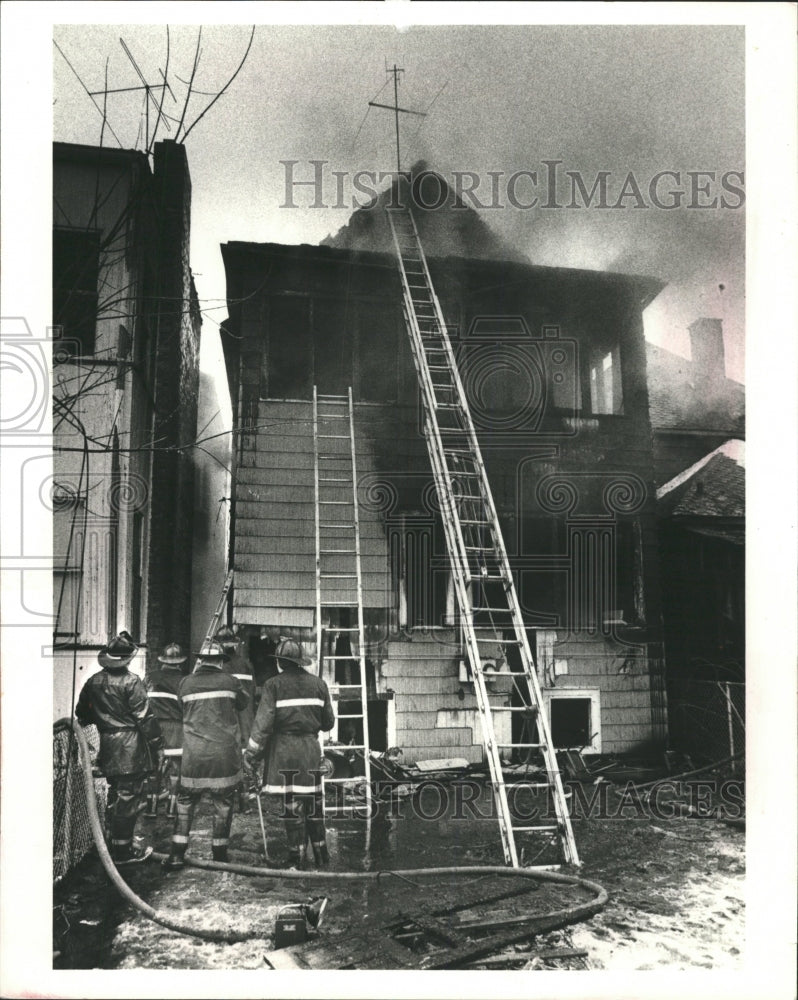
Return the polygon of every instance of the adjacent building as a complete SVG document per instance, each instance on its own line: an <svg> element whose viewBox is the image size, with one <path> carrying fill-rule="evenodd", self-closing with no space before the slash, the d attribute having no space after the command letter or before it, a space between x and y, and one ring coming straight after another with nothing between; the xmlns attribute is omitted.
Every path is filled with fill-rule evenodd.
<svg viewBox="0 0 798 1000"><path fill-rule="evenodd" d="M50 493L54 525L54 658L55 716L70 714L73 700L87 676L97 668L96 653L122 627L145 645L138 667L142 672L168 641L190 644L192 562L195 528L194 499L201 315L189 263L191 184L184 147L166 140L155 144L151 158L139 151L54 143L53 169L53 396L54 460Z"/></svg>

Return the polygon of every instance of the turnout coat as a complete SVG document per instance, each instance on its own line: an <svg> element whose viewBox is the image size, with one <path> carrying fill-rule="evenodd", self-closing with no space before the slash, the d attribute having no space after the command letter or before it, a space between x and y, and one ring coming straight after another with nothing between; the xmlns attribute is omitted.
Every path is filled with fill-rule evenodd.
<svg viewBox="0 0 798 1000"><path fill-rule="evenodd" d="M183 729L182 712L178 695L179 686L184 676L179 669L161 669L151 673L148 678L148 698L154 714L158 720L164 739L164 756L182 756Z"/></svg>
<svg viewBox="0 0 798 1000"><path fill-rule="evenodd" d="M157 753L163 743L160 727L148 703L146 689L140 678L125 668L112 670L104 668L90 677L82 688L75 712L79 722L84 725L95 723L100 734L99 766L107 778L144 774L157 769Z"/></svg>
<svg viewBox="0 0 798 1000"><path fill-rule="evenodd" d="M239 680L247 696L247 703L243 710L238 712L238 718L241 736L241 746L245 747L250 736L254 715L254 681L252 665L247 657L243 654L240 646L232 653L228 662L224 663L222 668L225 672Z"/></svg>
<svg viewBox="0 0 798 1000"><path fill-rule="evenodd" d="M335 718L328 688L320 677L308 673L299 666L287 666L283 673L271 678L264 684L261 699L247 748L256 755L266 743L266 766L263 789L267 793L315 794L321 791L321 750L318 739L319 730L328 731L333 728Z"/></svg>
<svg viewBox="0 0 798 1000"><path fill-rule="evenodd" d="M221 668L204 663L198 666L193 674L184 677L181 681L178 694L183 716L183 755L180 784L186 790L203 790L222 791L232 789L242 781L243 777L237 713L246 706L247 696L237 679L224 672Z"/></svg>

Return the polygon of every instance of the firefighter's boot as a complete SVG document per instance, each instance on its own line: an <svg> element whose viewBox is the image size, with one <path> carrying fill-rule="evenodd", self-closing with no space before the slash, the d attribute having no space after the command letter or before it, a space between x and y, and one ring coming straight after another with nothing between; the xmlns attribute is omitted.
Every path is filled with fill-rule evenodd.
<svg viewBox="0 0 798 1000"><path fill-rule="evenodd" d="M177 870L183 868L185 864L185 855L187 844L173 841L172 840L170 852L167 858L163 860L162 867L167 870Z"/></svg>

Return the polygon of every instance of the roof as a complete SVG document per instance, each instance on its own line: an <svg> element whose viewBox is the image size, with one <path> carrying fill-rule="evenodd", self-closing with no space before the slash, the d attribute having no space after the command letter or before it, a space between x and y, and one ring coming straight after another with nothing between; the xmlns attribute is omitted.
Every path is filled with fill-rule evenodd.
<svg viewBox="0 0 798 1000"><path fill-rule="evenodd" d="M149 168L149 161L144 152L139 150L97 146L60 142L53 142L53 161L67 161L84 162L96 165L98 159L105 163L114 163L127 165L134 162L142 163Z"/></svg>
<svg viewBox="0 0 798 1000"><path fill-rule="evenodd" d="M745 515L745 489L744 442L733 438L672 479L657 490L657 497L659 513L668 517L743 519Z"/></svg>
<svg viewBox="0 0 798 1000"><path fill-rule="evenodd" d="M719 431L738 436L743 434L745 419L745 390L742 384L727 378L710 381L698 374L692 361L648 342L646 346L649 394L649 410L653 430L684 430Z"/></svg>
<svg viewBox="0 0 798 1000"><path fill-rule="evenodd" d="M650 276L572 268L544 266L516 259L492 259L463 257L451 254L444 258L428 254L428 260L476 269L493 269L501 273L503 285L514 279L520 282L534 276L544 279L555 279L563 282L609 288L634 288L640 297L640 309L645 308L665 286L665 282ZM236 257L281 257L303 263L351 264L389 269L393 274L397 268L395 253L347 247L341 248L325 245L262 243L239 241L230 241L220 245L225 267L231 266Z"/></svg>

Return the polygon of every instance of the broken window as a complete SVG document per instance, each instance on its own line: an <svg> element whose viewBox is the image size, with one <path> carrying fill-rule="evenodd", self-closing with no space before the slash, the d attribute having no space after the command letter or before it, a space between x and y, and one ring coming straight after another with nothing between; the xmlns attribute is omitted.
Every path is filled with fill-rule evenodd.
<svg viewBox="0 0 798 1000"><path fill-rule="evenodd" d="M266 377L263 381L268 398L285 399L309 399L311 395L313 368L313 346L310 327L310 304L308 298L297 296L280 296L272 299L270 304L268 338L268 358L266 368Z"/></svg>
<svg viewBox="0 0 798 1000"><path fill-rule="evenodd" d="M552 740L556 749L566 749L570 748L581 749L591 744L592 728L592 700L588 697L569 697L565 698L550 698L550 716Z"/></svg>
<svg viewBox="0 0 798 1000"><path fill-rule="evenodd" d="M70 487L61 488L57 484L52 496L53 510L53 585L55 636L56 643L60 640L78 640L83 627L83 615L80 607L81 589L81 552L83 548L83 532L75 529L77 524L82 524L84 503Z"/></svg>
<svg viewBox="0 0 798 1000"><path fill-rule="evenodd" d="M312 304L313 348L314 352L314 381L320 394L346 395L352 383L352 329L354 322L354 307L346 300L316 298Z"/></svg>
<svg viewBox="0 0 798 1000"><path fill-rule="evenodd" d="M91 355L94 351L98 305L98 290L100 234L97 230L58 228L53 229L53 338L60 352L73 356Z"/></svg>
<svg viewBox="0 0 798 1000"><path fill-rule="evenodd" d="M397 317L396 312L381 303L369 302L360 302L357 307L357 341L356 374L354 392L356 400L376 402L395 402L397 397L398 354Z"/></svg>
<svg viewBox="0 0 798 1000"><path fill-rule="evenodd" d="M623 415L623 397L620 360L620 349L617 345L608 351L596 350L590 355L589 372L591 412L598 415Z"/></svg>

